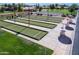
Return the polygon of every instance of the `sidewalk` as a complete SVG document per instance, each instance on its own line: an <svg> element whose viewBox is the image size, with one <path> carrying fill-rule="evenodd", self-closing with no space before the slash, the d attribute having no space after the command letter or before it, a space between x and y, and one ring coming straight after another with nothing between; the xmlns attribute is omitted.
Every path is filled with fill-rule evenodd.
<svg viewBox="0 0 79 59"><path fill-rule="evenodd" d="M49 33L48 35L47 33L47 37L46 35L41 41L40 39L40 43L44 44L50 48L52 48L54 50L54 54L57 55L66 55L67 53L67 56L70 52L70 49L72 45L72 44L64 44L59 41L58 38L60 34L60 29L61 31L60 27L61 29L62 24L59 24L56 28L51 30ZM66 30L66 35L71 38L73 44L73 40L74 31L70 31ZM73 25L72 27L74 27Z"/></svg>

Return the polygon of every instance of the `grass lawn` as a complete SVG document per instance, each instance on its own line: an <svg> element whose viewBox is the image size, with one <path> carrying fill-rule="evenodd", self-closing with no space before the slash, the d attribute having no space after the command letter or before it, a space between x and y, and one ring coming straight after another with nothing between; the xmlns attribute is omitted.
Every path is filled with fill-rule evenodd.
<svg viewBox="0 0 79 59"><path fill-rule="evenodd" d="M0 21L0 26L2 26L9 29L13 31L15 31L25 35L35 39L38 40L39 40L44 37L47 33L48 32L39 30L33 28L27 27L22 26L10 23L4 21Z"/></svg>
<svg viewBox="0 0 79 59"><path fill-rule="evenodd" d="M32 42L26 39L24 39L22 38L7 32L3 31L0 29L0 55L48 55L53 54L53 50L47 48Z"/></svg>
<svg viewBox="0 0 79 59"><path fill-rule="evenodd" d="M66 14L71 14L71 12L70 12L66 9L55 9L51 10L50 8L49 12L52 13L50 12L55 13Z"/></svg>
<svg viewBox="0 0 79 59"><path fill-rule="evenodd" d="M0 14L4 14L13 13L15 12L9 11L3 11L5 12L0 12Z"/></svg>
<svg viewBox="0 0 79 59"><path fill-rule="evenodd" d="M55 9L51 10L50 8L49 13L57 13L67 15L67 14L71 14L76 15L77 11L71 12L73 13L70 12L66 9Z"/></svg>
<svg viewBox="0 0 79 59"><path fill-rule="evenodd" d="M58 25L54 24L41 22L30 20L30 23L31 25L42 26L40 27L50 28L51 29L56 27ZM28 23L29 21L26 19L16 19L16 21L23 23L29 24Z"/></svg>

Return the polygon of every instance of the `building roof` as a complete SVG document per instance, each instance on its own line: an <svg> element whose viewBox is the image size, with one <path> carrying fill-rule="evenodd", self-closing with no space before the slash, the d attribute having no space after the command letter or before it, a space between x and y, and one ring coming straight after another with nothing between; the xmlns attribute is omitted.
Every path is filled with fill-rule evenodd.
<svg viewBox="0 0 79 59"><path fill-rule="evenodd" d="M36 8L32 6L30 7L23 7L24 10L33 9L34 9Z"/></svg>

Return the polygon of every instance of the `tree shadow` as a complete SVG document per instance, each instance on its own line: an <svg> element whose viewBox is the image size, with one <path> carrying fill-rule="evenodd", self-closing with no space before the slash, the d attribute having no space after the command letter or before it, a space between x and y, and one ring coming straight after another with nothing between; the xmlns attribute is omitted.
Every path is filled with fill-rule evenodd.
<svg viewBox="0 0 79 59"><path fill-rule="evenodd" d="M68 24L77 25L75 23L71 22Z"/></svg>
<svg viewBox="0 0 79 59"><path fill-rule="evenodd" d="M58 38L59 41L64 44L72 44L72 42L70 38L68 36L64 35L60 35Z"/></svg>
<svg viewBox="0 0 79 59"><path fill-rule="evenodd" d="M72 27L68 26L64 27L68 30L74 30Z"/></svg>

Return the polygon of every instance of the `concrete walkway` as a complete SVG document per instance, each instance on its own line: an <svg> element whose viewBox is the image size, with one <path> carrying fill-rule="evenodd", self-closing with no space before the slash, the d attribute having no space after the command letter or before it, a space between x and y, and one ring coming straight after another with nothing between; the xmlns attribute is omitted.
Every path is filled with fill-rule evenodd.
<svg viewBox="0 0 79 59"><path fill-rule="evenodd" d="M59 24L56 28L51 30L49 33L50 34L48 34L43 38L41 38L43 39L39 41L44 44L50 48L54 49L54 54L59 55L70 54L70 52L73 42L73 36L74 38L73 34L74 36L74 31L72 31L66 30L66 34L65 32L66 36L67 36L71 38L72 42L72 44L64 44L59 41L58 38L60 36L60 32L62 24ZM75 26L70 25L74 28Z"/></svg>
<svg viewBox="0 0 79 59"><path fill-rule="evenodd" d="M65 33L67 37L71 38L72 44L67 44L61 43L58 39L58 38L60 35L61 26L63 26L63 24L61 23L59 24L58 25L58 26L53 29L49 30L51 29L47 29L41 28L42 29L49 32L48 34L39 41L37 41L33 39L22 35L17 35L27 39L31 41L39 44L49 48L53 50L54 50L54 55L65 55L68 54L66 55L70 54L70 53L72 49L74 39L72 38L74 38L74 34L75 30L71 31L70 30L66 30L66 33ZM75 29L75 25L70 25L71 27ZM76 22L74 18L73 20L75 22ZM20 24L22 23L17 23ZM64 19L63 21L65 21ZM11 22L10 20L9 22ZM36 26L35 28L37 28ZM6 19L6 21L7 21L7 20ZM39 30L39 27L38 28Z"/></svg>

